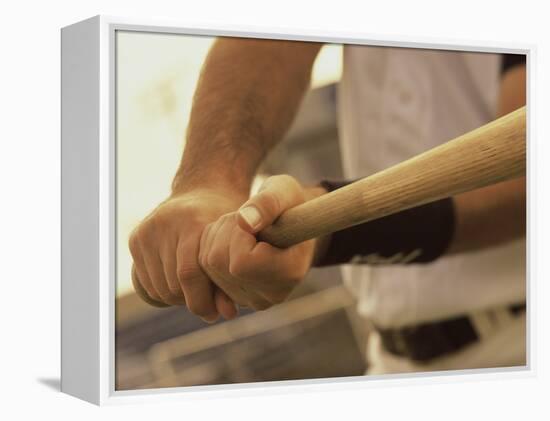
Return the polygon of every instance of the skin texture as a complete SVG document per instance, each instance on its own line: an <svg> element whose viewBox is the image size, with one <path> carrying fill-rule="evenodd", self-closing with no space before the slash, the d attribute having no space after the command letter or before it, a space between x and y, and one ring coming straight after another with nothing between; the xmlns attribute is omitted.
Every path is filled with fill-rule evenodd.
<svg viewBox="0 0 550 421"><path fill-rule="evenodd" d="M134 261L135 277L147 295L146 300L172 305L187 305L189 311L212 323L221 314L228 319L236 315L235 307L225 294L214 286L198 265L196 260L200 237L204 227L213 220L239 206L243 198L224 194L214 190L198 189L191 192L173 197L162 203L135 229L130 238L129 245Z"/></svg>
<svg viewBox="0 0 550 421"><path fill-rule="evenodd" d="M293 178L287 175L281 175L268 178L257 195L252 198L241 207L241 211L228 214L206 227L202 234L199 258L200 265L209 276L236 303L259 310L263 310L284 301L297 284L303 279L312 264L319 247L323 247L322 242L315 240L307 241L286 249L280 249L256 240L255 234L272 223L284 211L327 191L320 188L305 189ZM243 210L252 208L258 213L260 220L252 226L243 216Z"/></svg>
<svg viewBox="0 0 550 421"><path fill-rule="evenodd" d="M130 249L135 262L134 281L137 291L147 302L168 305L186 305L189 311L210 322L221 316L230 319L237 315L235 303L261 310L282 301L306 273L314 259L320 258L330 238L313 240L282 251L255 240L254 234L288 208L325 192L318 189L305 189L290 177L273 178L251 202L262 215L261 225L252 227L236 212L247 199L252 179L266 152L284 136L309 85L311 67L322 44L228 38L217 41L207 57L194 99L183 157L172 185L172 195L141 222L130 238ZM466 252L508 241L525 234L525 179L504 183L456 196L457 227L449 253ZM525 70L514 68L503 77L499 105L499 115L512 111L525 103Z"/></svg>
<svg viewBox="0 0 550 421"><path fill-rule="evenodd" d="M134 261L133 280L136 290L146 302L155 305L186 305L190 312L211 323L221 315L226 318L236 317L236 308L221 289L217 288L199 266L198 259L200 236L206 225L217 220L221 215L234 211L248 199L252 179L267 150L281 138L290 125L303 96L309 86L312 64L322 44L312 43L223 38L215 43L206 59L194 98L182 161L172 184L172 194L137 226L129 240L129 247Z"/></svg>
<svg viewBox="0 0 550 421"><path fill-rule="evenodd" d="M223 217L215 223L208 226L201 239L200 264L213 280L237 303L243 303L259 311L283 301L306 274L315 259L319 259L326 249L330 238L317 239L296 245L285 250L277 249L264 242L257 242L253 234L260 231L271 223L286 210L303 202L308 193L296 180L289 176L276 176L267 180L259 193L240 208L254 207L261 216L260 222L251 226L240 213L232 213ZM473 251L510 241L525 234L525 177L455 196L455 208L457 216L456 231L448 253L455 253ZM525 69L511 69L503 78L499 107L499 115L503 115L520 107L525 103ZM326 193L318 188L309 198Z"/></svg>

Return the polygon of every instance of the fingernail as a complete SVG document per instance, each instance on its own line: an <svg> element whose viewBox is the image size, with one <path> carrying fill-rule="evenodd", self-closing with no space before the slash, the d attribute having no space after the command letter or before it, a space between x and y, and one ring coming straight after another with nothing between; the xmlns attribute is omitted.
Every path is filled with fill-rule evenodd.
<svg viewBox="0 0 550 421"><path fill-rule="evenodd" d="M252 229L256 228L261 221L261 215L255 206L248 206L239 210L240 214L247 223Z"/></svg>
<svg viewBox="0 0 550 421"><path fill-rule="evenodd" d="M214 314L201 318L207 323L212 324L216 322L218 320L219 316L218 314Z"/></svg>

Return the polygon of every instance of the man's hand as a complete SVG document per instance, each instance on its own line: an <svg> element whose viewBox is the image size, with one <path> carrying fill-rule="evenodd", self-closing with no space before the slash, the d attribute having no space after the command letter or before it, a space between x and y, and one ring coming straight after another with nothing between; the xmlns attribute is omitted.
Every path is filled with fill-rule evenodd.
<svg viewBox="0 0 550 421"><path fill-rule="evenodd" d="M226 214L213 223L206 226L201 238L199 257L200 265L212 280L236 303L258 310L266 309L285 300L292 290L304 277L312 264L315 252L316 240L311 240L286 249L279 249L256 239L255 234L270 224L286 210L302 203L312 194L304 189L291 176L273 176L266 180L259 193L243 205L238 212Z"/></svg>
<svg viewBox="0 0 550 421"><path fill-rule="evenodd" d="M142 299L150 303L159 302L168 305L186 305L191 312L209 322L213 322L221 315L228 319L236 316L236 307L224 292L215 287L198 265L197 259L201 234L205 226L227 212L237 209L247 197L237 194L231 194L210 189L198 189L174 196L160 204L133 232L128 243L134 262L133 276L137 291L148 295Z"/></svg>
<svg viewBox="0 0 550 421"><path fill-rule="evenodd" d="M309 87L311 68L322 44L306 42L221 38L213 45L204 64L194 97L187 131L185 148L181 163L172 184L173 197L163 203L138 226L130 240L130 246L135 265L133 276L136 291L151 305L159 302L171 305L186 304L190 311L209 321L215 320L219 314L231 319L237 312L230 299L211 283L197 263L199 240L204 226L216 220L222 215L236 210L248 197L250 185L260 163L269 149L281 139L290 125L304 94Z"/></svg>

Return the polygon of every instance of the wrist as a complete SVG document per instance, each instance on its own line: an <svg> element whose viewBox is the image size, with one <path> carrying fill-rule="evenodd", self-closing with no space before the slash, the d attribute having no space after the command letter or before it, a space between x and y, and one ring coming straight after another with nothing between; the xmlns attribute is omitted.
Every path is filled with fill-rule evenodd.
<svg viewBox="0 0 550 421"><path fill-rule="evenodd" d="M189 129L187 141L180 165L172 183L172 192L176 195L188 192L200 188L216 189L242 196L249 197L252 181L256 174L258 165L264 154L248 142L246 147L237 147L227 135L222 136L200 132L200 136L193 130ZM210 139L206 143L204 139Z"/></svg>
<svg viewBox="0 0 550 421"><path fill-rule="evenodd" d="M180 169L174 178L171 188L171 197L177 197L191 192L200 191L220 192L225 195L230 195L238 199L247 200L250 193L251 180L244 176L232 173L229 171L225 172L220 169L216 169L215 172L205 173L200 173L196 171L185 171L185 169Z"/></svg>

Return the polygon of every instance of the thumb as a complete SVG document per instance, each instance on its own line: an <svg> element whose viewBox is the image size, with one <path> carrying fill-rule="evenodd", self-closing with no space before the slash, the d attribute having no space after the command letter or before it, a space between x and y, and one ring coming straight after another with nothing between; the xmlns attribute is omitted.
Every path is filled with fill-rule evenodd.
<svg viewBox="0 0 550 421"><path fill-rule="evenodd" d="M259 193L252 197L239 209L238 215L238 223L241 228L248 232L253 234L258 232L270 225L284 212L288 209L298 205L305 201L305 197L303 189L296 179L288 175L279 175L270 177L266 180L260 189Z"/></svg>

